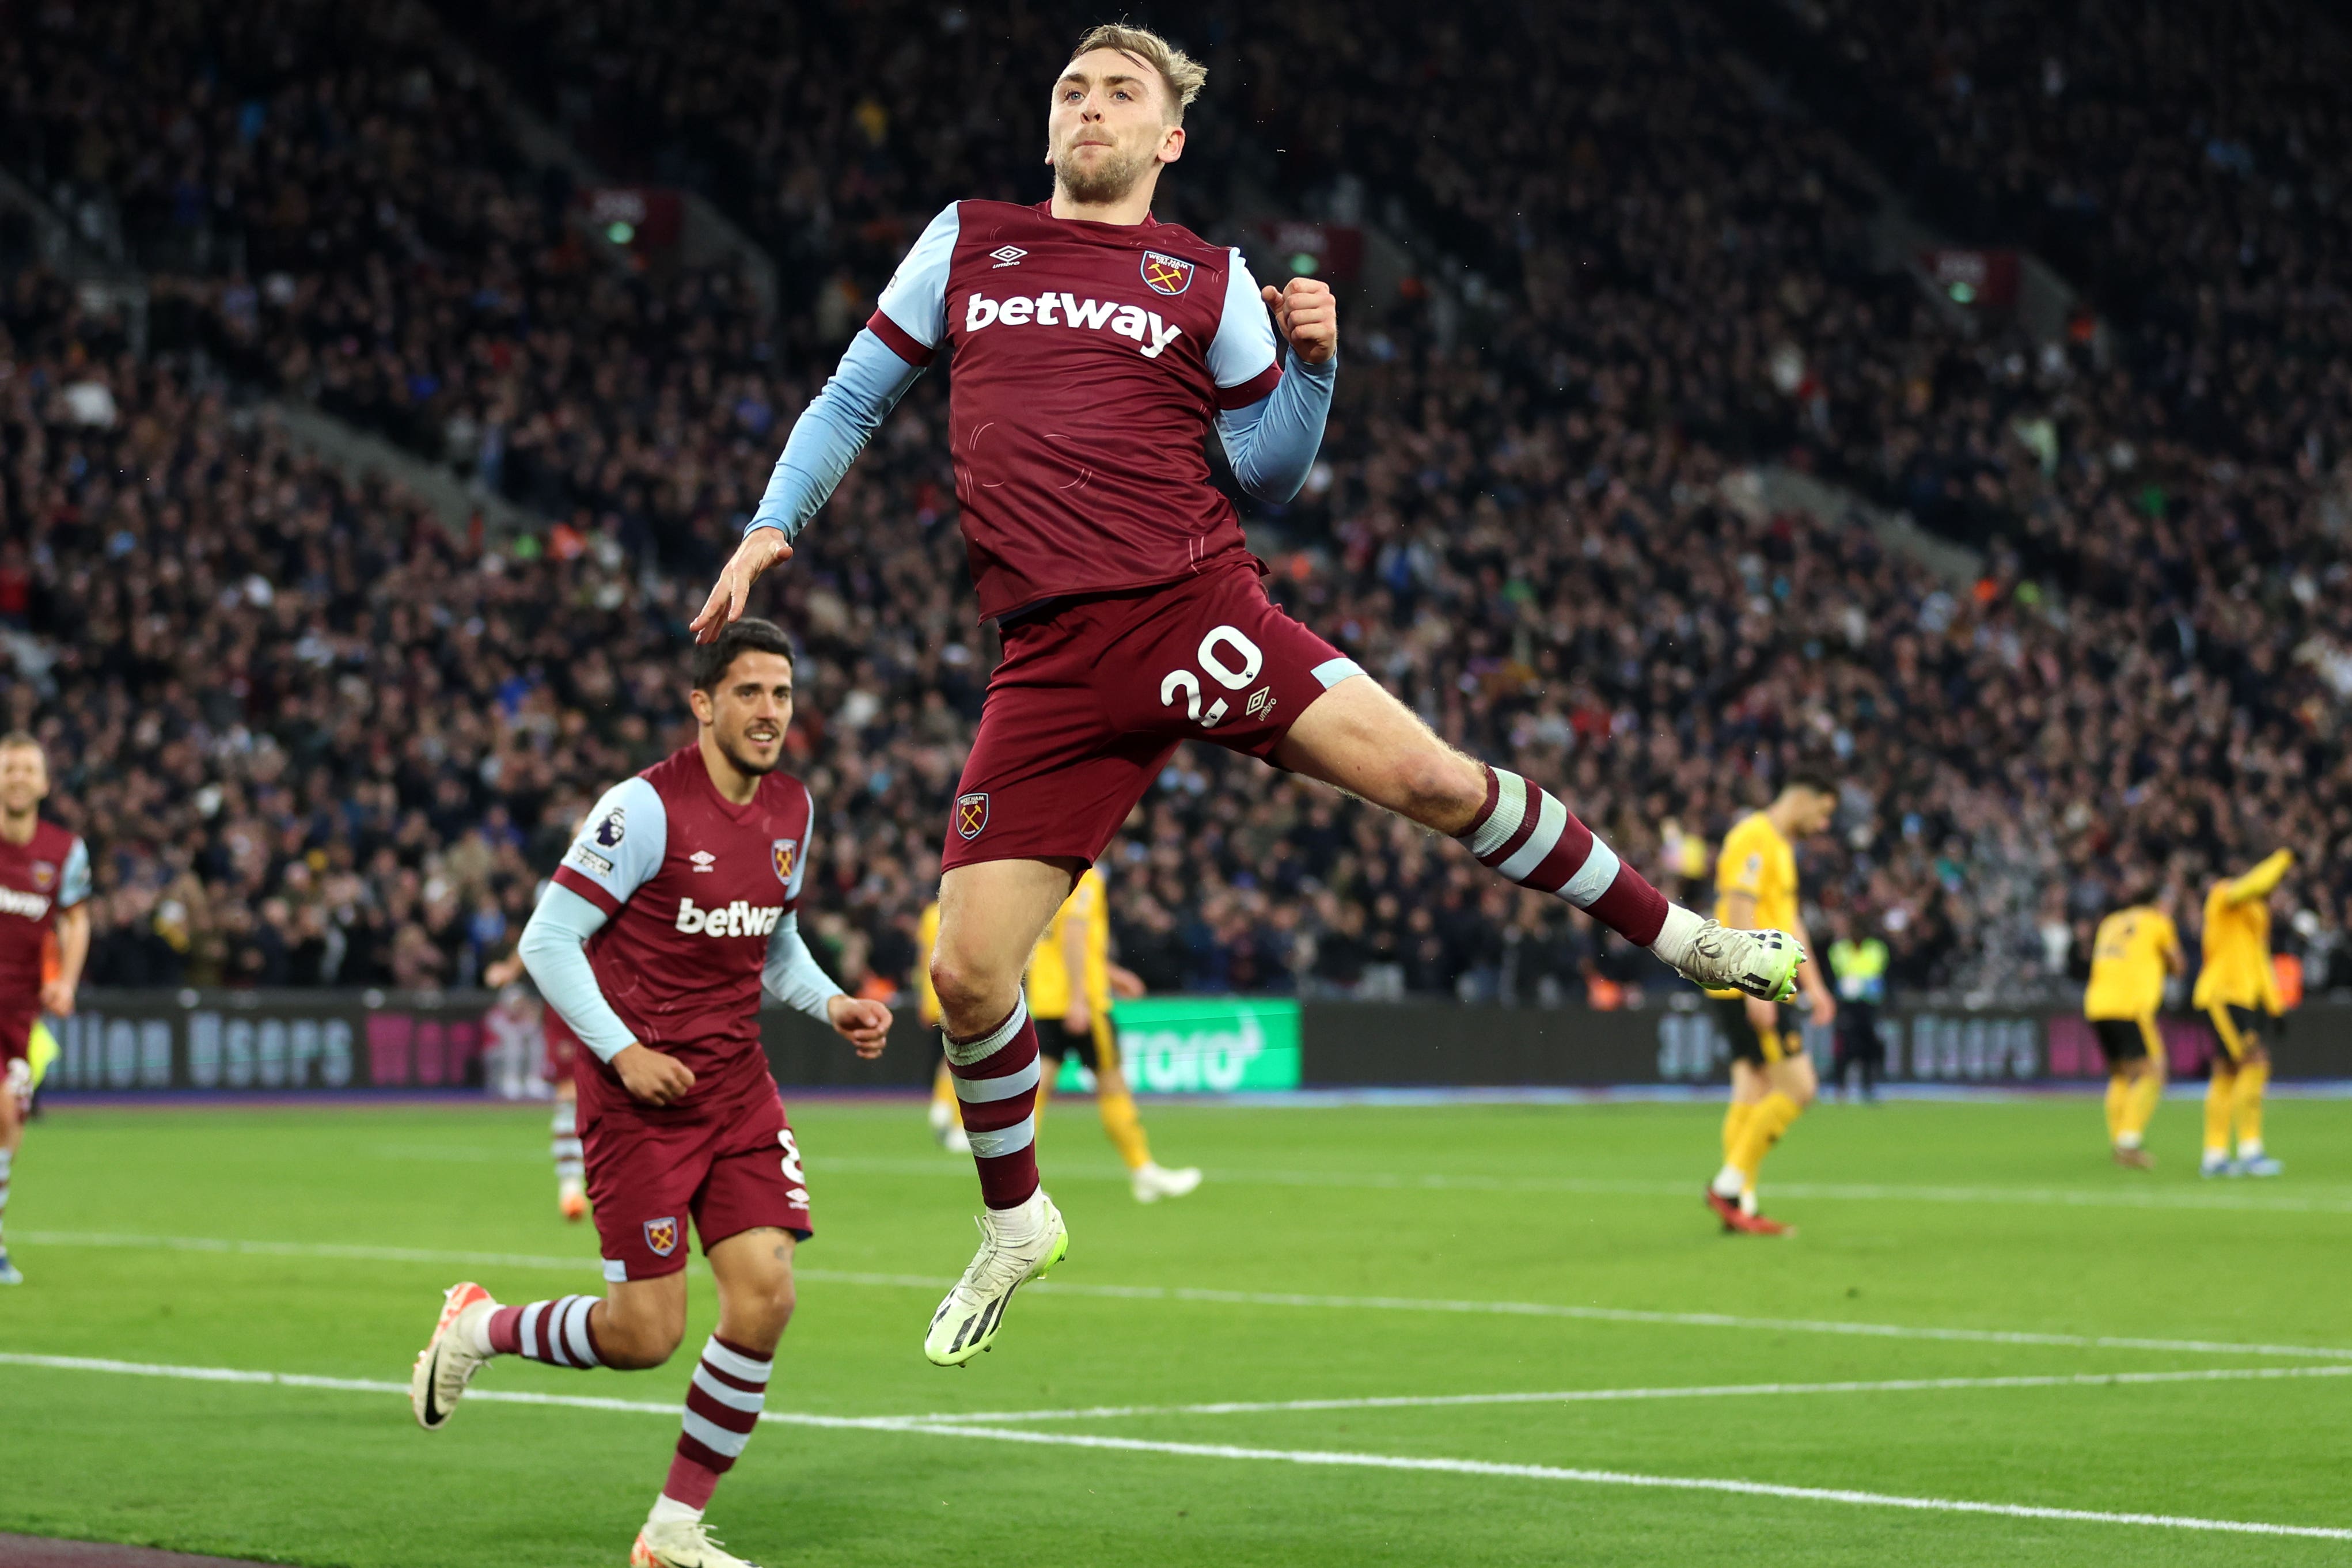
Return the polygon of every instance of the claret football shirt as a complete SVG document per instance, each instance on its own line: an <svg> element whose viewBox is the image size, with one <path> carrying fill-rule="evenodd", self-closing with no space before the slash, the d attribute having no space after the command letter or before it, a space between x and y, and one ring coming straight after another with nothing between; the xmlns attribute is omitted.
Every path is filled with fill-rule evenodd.
<svg viewBox="0 0 2352 1568"><path fill-rule="evenodd" d="M1235 508L1212 484L1203 443L1217 413L1266 398L1282 375L1271 321L1242 256L1170 224L1124 225L1054 218L1047 206L967 200L949 205L929 225L881 295L868 328L908 364L926 365L943 350L950 358L952 457L969 556L983 616L998 617L1049 598L1157 585L1247 557Z"/></svg>

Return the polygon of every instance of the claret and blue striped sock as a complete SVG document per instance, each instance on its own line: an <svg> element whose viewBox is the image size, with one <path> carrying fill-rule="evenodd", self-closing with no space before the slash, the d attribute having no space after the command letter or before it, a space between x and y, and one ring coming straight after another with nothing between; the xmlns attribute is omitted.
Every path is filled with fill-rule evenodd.
<svg viewBox="0 0 2352 1568"><path fill-rule="evenodd" d="M497 1308L485 1321L483 1352L493 1354L515 1354L557 1367L589 1368L603 1364L590 1319L598 1298L572 1294L558 1300Z"/></svg>
<svg viewBox="0 0 2352 1568"><path fill-rule="evenodd" d="M1486 792L1484 805L1468 828L1457 836L1484 864L1520 886L1559 896L1643 949L1660 946L1673 905L1650 883L1620 858L1554 796L1509 770L1486 767Z"/></svg>
<svg viewBox="0 0 2352 1568"><path fill-rule="evenodd" d="M714 1335L707 1343L688 1389L681 1434L661 1497L664 1501L698 1513L707 1507L719 1479L740 1458L761 1417L773 1356L761 1356Z"/></svg>
<svg viewBox="0 0 2352 1568"><path fill-rule="evenodd" d="M1035 1103L1040 1073L1038 1037L1023 996L1006 1019L978 1039L960 1041L943 1033L944 1047L987 1207L1000 1209L1017 1207L1036 1192L1040 1184L1034 1145Z"/></svg>

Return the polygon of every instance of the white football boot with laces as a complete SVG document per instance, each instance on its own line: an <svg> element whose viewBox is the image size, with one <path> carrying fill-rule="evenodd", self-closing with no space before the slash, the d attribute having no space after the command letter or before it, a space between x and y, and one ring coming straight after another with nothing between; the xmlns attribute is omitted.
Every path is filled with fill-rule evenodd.
<svg viewBox="0 0 2352 1568"><path fill-rule="evenodd" d="M425 1430L437 1430L445 1425L476 1374L491 1358L477 1347L487 1338L480 1325L499 1305L484 1288L469 1281L453 1286L445 1294L445 1304L428 1344L416 1355L412 1373L412 1406L416 1420Z"/></svg>
<svg viewBox="0 0 2352 1568"><path fill-rule="evenodd" d="M1708 989L1734 988L1768 1002L1784 1001L1794 994L1796 971L1808 959L1801 945L1789 934L1774 929L1747 930L1724 926L1712 918L1703 919L1679 960L1668 959L1684 977Z"/></svg>
<svg viewBox="0 0 2352 1568"><path fill-rule="evenodd" d="M636 1537L629 1559L631 1568L759 1568L754 1564L728 1552L709 1531L702 1520L647 1521Z"/></svg>
<svg viewBox="0 0 2352 1568"><path fill-rule="evenodd" d="M1153 1203L1162 1197L1174 1197L1189 1195L1200 1186L1203 1175L1198 1167L1166 1168L1149 1162L1131 1173L1130 1184L1132 1195L1138 1203Z"/></svg>
<svg viewBox="0 0 2352 1568"><path fill-rule="evenodd" d="M940 1366L962 1365L991 1347L1014 1290L1032 1280L1041 1279L1067 1254L1068 1232L1061 1216L1042 1188L1014 1208L986 1211L977 1219L984 1240L962 1276L936 1311L923 1343L927 1359Z"/></svg>

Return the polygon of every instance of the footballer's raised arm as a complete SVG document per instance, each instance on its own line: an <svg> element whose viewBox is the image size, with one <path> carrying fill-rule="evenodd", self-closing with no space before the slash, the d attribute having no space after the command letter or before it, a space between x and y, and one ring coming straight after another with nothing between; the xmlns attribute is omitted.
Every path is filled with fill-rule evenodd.
<svg viewBox="0 0 2352 1568"><path fill-rule="evenodd" d="M958 207L951 203L926 229L883 291L877 311L850 344L833 377L797 418L740 545L690 625L698 642L709 642L744 613L752 583L773 563L791 558L794 539L833 492L859 452L944 340L946 277L958 235Z"/></svg>
<svg viewBox="0 0 2352 1568"><path fill-rule="evenodd" d="M1217 388L1219 436L1237 482L1246 493L1261 500L1278 503L1290 500L1303 485L1318 452L1336 381L1336 354L1311 362L1294 350L1286 368L1280 361L1280 347L1255 281L1238 250L1233 251L1225 300L1218 331L1208 350L1209 367Z"/></svg>
<svg viewBox="0 0 2352 1568"><path fill-rule="evenodd" d="M591 812L522 934L517 949L542 996L590 1050L606 1062L635 1040L633 1033L604 997L585 952L585 944L659 868L667 846L667 810L651 782L634 777L609 790Z"/></svg>
<svg viewBox="0 0 2352 1568"><path fill-rule="evenodd" d="M932 358L944 336L946 278L959 232L958 207L952 204L931 221L884 289L875 312L849 346L833 377L796 420L761 501L746 530L774 527L791 542L828 497L865 444Z"/></svg>

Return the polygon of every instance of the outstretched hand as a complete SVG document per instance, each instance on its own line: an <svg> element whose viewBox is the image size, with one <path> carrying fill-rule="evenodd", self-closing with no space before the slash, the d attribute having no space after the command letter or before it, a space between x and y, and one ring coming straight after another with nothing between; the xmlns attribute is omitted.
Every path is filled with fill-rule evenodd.
<svg viewBox="0 0 2352 1568"><path fill-rule="evenodd" d="M744 613L753 582L771 566L792 558L793 551L780 529L763 526L748 533L721 573L698 615L689 623L698 643L709 643Z"/></svg>
<svg viewBox="0 0 2352 1568"><path fill-rule="evenodd" d="M1270 286L1262 287L1262 298L1275 311L1277 327L1297 358L1307 365L1328 362L1337 353L1336 299L1328 285L1316 278L1294 277L1279 292Z"/></svg>

